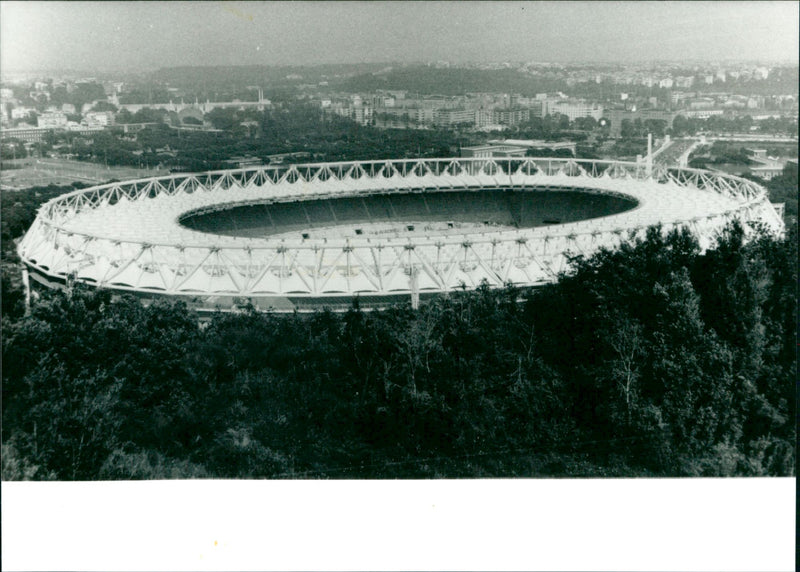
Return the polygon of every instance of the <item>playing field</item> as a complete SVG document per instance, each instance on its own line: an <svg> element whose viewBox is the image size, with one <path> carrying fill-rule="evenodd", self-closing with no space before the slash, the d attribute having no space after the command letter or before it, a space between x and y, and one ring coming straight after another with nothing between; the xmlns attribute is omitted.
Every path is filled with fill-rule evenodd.
<svg viewBox="0 0 800 572"><path fill-rule="evenodd" d="M532 228L613 215L635 207L637 201L618 196L551 188L545 191L533 188L525 190L507 189L414 193L390 193L365 196L290 202L267 202L222 208L181 217L180 223L189 228L213 234L244 237L326 238L367 236L384 237L392 235L413 236L426 236L434 232L441 235L463 233L467 225L479 232L506 229Z"/></svg>

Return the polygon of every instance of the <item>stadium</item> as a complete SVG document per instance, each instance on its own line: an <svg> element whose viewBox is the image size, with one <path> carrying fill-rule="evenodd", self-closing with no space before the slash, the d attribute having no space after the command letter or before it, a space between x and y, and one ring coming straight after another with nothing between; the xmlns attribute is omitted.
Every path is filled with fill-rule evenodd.
<svg viewBox="0 0 800 572"><path fill-rule="evenodd" d="M479 285L533 287L554 281L566 269L569 254L587 254L642 234L650 225L661 224L664 231L688 226L706 249L720 230L735 218L745 224L762 223L774 233L783 233L782 217L761 186L749 180L705 170L669 168L638 162L535 158L445 158L281 165L156 177L100 185L66 194L45 203L17 248L25 266L25 285L60 287L81 283L151 299L162 296L179 297L201 311L234 310L248 303L263 311L307 311L323 306L338 309L351 307L355 297L363 308L380 307L399 300L413 301Z"/></svg>

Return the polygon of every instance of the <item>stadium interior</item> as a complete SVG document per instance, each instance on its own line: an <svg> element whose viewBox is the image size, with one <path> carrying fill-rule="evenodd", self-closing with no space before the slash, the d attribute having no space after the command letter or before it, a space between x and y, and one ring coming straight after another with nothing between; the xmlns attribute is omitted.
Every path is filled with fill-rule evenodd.
<svg viewBox="0 0 800 572"><path fill-rule="evenodd" d="M193 230L214 234L252 238L264 237L335 238L375 235L395 235L424 234L434 231L438 234L463 232L465 227L491 226L493 231L505 228L530 228L572 222L617 214L635 207L636 201L626 197L567 189L553 190L486 189L474 191L429 191L414 193L372 194L368 196L305 200L290 202L264 202L242 205L220 204L214 210L188 213L180 218L180 223Z"/></svg>

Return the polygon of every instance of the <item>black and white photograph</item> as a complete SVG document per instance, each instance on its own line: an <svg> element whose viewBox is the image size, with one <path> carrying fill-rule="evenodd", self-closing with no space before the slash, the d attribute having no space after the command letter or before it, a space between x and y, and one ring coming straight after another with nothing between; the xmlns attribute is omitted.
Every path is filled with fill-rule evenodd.
<svg viewBox="0 0 800 572"><path fill-rule="evenodd" d="M3 552L16 549L12 569L794 569L794 478L796 474L799 4L793 1L0 1L0 263L1 267ZM209 536L179 558L85 563L12 545L38 526L28 503L96 503L97 518L86 517L103 538L101 520L114 503L153 507L142 526L165 527L178 517L215 526L238 508L281 506L281 519L220 538ZM474 526L412 561L378 532L405 530L400 545L442 529ZM566 538L571 529L621 559L571 555L576 537L526 550L526 531ZM229 560L268 526L275 555ZM752 538L729 530L781 527L747 550ZM350 525L362 535L367 552L348 553ZM678 559L707 530L717 539ZM674 550L652 554L672 533ZM563 521L564 509L594 525Z"/></svg>

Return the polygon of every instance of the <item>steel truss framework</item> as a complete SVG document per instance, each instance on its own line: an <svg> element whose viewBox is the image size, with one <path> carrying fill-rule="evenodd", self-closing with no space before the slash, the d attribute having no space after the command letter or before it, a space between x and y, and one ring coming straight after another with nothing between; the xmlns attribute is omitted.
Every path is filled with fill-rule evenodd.
<svg viewBox="0 0 800 572"><path fill-rule="evenodd" d="M510 283L527 286L552 282L566 267L568 254L587 254L642 234L649 225L660 223L665 232L682 225L693 230L707 248L717 232L734 218L746 223L763 222L776 233L783 232L783 223L767 197L766 189L749 180L702 170L655 167L651 172L642 164L614 161L559 159L451 158L306 164L175 175L107 184L69 193L45 203L17 250L30 271L53 281L72 280L119 290L204 297L234 296L254 299L287 296L393 295L411 292L414 281L419 291L440 292L487 283L493 287ZM639 206L625 213L572 223L528 229L492 231L485 229L468 233L397 238L300 239L240 238L199 233L179 225L187 213L208 212L242 204L360 196L379 193L501 189L542 190L572 188L589 192L614 193L635 199Z"/></svg>

